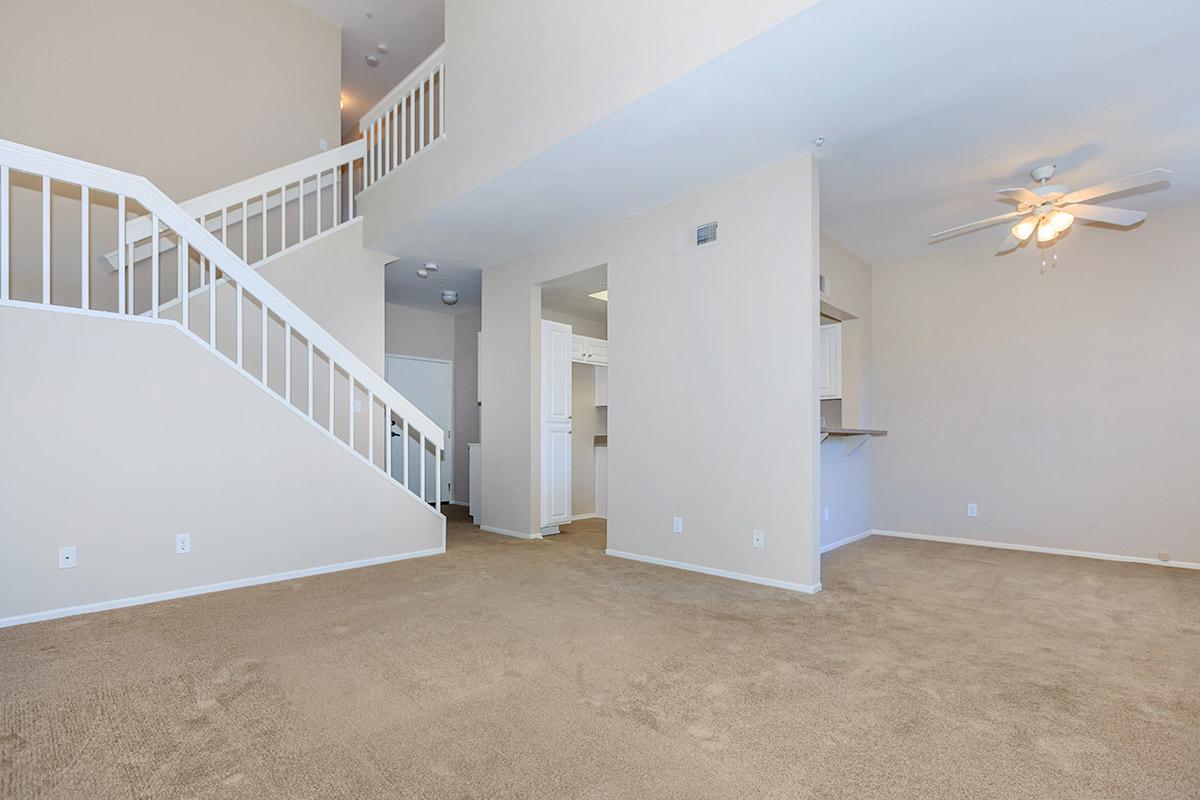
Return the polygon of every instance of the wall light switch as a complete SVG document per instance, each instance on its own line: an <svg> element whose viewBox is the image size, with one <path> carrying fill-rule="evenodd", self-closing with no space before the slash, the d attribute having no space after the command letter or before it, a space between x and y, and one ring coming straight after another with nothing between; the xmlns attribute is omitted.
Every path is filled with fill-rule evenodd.
<svg viewBox="0 0 1200 800"><path fill-rule="evenodd" d="M760 530L754 530L752 537L752 544L754 548L761 549L765 547L764 536L764 532Z"/></svg>
<svg viewBox="0 0 1200 800"><path fill-rule="evenodd" d="M61 546L58 552L58 566L60 569L75 568L77 561L76 546Z"/></svg>
<svg viewBox="0 0 1200 800"><path fill-rule="evenodd" d="M673 519L673 533L677 534L681 534L683 531L683 519L679 516L674 516Z"/></svg>
<svg viewBox="0 0 1200 800"><path fill-rule="evenodd" d="M319 147L320 151L324 151L328 150L329 145L328 140L324 138L319 138Z"/></svg>
<svg viewBox="0 0 1200 800"><path fill-rule="evenodd" d="M969 503L967 506L967 517L978 517L978 509L976 503Z"/></svg>
<svg viewBox="0 0 1200 800"><path fill-rule="evenodd" d="M190 534L183 533L177 535L176 538L175 552L178 554L185 554L190 553Z"/></svg>
<svg viewBox="0 0 1200 800"><path fill-rule="evenodd" d="M831 516L831 512L829 507L824 507L823 514L823 520L827 522L830 521Z"/></svg>

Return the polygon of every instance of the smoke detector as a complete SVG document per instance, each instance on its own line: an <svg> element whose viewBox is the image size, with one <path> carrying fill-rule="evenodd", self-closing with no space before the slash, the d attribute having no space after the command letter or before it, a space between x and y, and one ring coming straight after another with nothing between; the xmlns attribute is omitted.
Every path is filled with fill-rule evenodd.
<svg viewBox="0 0 1200 800"><path fill-rule="evenodd" d="M442 302L447 305L455 305L458 301L458 292L454 290L444 290L441 295Z"/></svg>
<svg viewBox="0 0 1200 800"><path fill-rule="evenodd" d="M377 67L380 62L378 57L372 54L368 54L370 55L365 56L365 61L368 66L373 67Z"/></svg>

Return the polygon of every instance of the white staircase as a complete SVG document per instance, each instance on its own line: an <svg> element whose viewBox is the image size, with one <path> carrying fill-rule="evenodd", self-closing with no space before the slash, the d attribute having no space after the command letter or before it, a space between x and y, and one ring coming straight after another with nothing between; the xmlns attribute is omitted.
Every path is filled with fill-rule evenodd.
<svg viewBox="0 0 1200 800"><path fill-rule="evenodd" d="M444 432L309 316L257 273L254 268L356 220L356 196L363 183L364 143L356 142L177 205L145 178L0 139L0 304L172 325L224 363L254 380L263 390L388 479L398 482L424 507L440 515L440 474L433 480L439 491L431 508L413 488L425 486L425 458L419 459L421 475L409 475L408 449L415 446L433 454L434 471L440 473ZM64 238L55 221L74 214L61 210L63 203L77 203L79 260L66 276L57 246ZM404 456L393 478L391 437L394 430L401 438ZM37 223L29 212L35 196L41 204ZM100 258L110 267L98 273L91 267ZM94 245L107 234L112 244Z"/></svg>

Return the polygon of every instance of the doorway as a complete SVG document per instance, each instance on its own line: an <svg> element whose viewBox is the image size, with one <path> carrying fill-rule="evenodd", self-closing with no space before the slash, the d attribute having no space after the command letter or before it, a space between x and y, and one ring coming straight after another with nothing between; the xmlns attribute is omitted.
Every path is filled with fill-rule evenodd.
<svg viewBox="0 0 1200 800"><path fill-rule="evenodd" d="M442 452L441 477L442 502L453 502L452 424L453 412L453 365L451 361L390 354L386 357L386 381L445 432L445 445ZM428 447L423 455L417 438L409 442L409 457L408 466L410 478L419 475L421 470L421 457L425 459L425 478L422 495L426 502L433 503L437 498L435 453ZM400 481L403 470L404 444L402 436L392 436L392 463L393 477Z"/></svg>

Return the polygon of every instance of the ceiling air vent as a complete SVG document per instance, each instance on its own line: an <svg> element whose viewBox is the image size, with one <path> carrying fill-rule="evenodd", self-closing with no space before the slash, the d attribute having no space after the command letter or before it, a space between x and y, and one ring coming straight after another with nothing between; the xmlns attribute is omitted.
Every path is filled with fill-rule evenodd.
<svg viewBox="0 0 1200 800"><path fill-rule="evenodd" d="M695 241L697 247L713 243L717 241L717 222L712 222L700 226L696 228L696 237Z"/></svg>

